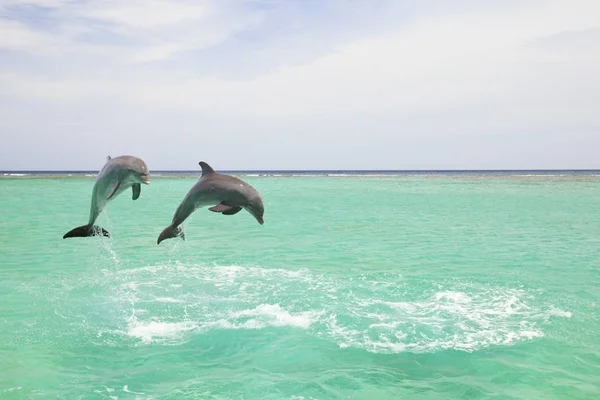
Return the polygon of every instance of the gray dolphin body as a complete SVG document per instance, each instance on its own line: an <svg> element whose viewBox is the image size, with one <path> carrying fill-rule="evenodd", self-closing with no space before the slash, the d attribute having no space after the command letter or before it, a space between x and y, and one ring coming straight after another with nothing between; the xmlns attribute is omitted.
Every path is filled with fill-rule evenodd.
<svg viewBox="0 0 600 400"><path fill-rule="evenodd" d="M219 212L225 215L233 215L244 209L254 216L259 223L263 225L264 206L260 195L252 186L241 180L232 176L218 173L206 163L201 160L202 175L198 182L192 187L176 210L170 225L162 231L157 240L157 244L166 239L178 236L185 240L185 235L179 226L197 209L206 206L215 205L208 210L215 212Z"/></svg>
<svg viewBox="0 0 600 400"><path fill-rule="evenodd" d="M141 191L141 184L150 184L149 170L144 161L137 157L124 155L115 158L107 157L107 162L97 176L93 188L90 213L88 224L75 228L64 235L63 239L74 237L82 237L97 236L101 235L109 237L110 235L108 231L94 224L97 218L109 202L127 189L132 188L132 199L135 200L139 198Z"/></svg>

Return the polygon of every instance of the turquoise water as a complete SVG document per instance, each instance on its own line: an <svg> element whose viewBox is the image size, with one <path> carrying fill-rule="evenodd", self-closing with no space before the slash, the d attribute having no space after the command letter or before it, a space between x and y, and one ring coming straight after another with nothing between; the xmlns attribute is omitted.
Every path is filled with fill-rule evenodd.
<svg viewBox="0 0 600 400"><path fill-rule="evenodd" d="M155 178L134 203L128 191L112 202L97 223L112 233L112 238L61 239L64 233L87 222L93 178L0 179L0 399L504 399L597 399L600 392L600 176L451 175L243 177L263 194L266 211L262 227L246 211L230 217L199 209L184 225L187 240L171 239L156 246L156 239L197 177Z"/></svg>

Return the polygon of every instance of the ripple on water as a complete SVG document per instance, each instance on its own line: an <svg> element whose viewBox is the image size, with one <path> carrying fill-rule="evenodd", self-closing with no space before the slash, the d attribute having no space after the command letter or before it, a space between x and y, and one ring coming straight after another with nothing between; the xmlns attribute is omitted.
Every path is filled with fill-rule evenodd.
<svg viewBox="0 0 600 400"><path fill-rule="evenodd" d="M113 271L106 277L105 284L119 327L111 332L137 339L141 343L180 344L197 335L216 330L251 330L287 328L301 330L306 334L333 342L341 348L359 348L373 353L430 352L449 349L471 352L491 346L510 345L544 336L544 325L552 323L553 318L571 318L571 313L538 300L535 293L522 288L498 287L468 283L452 283L441 286L439 282L413 281L394 274L377 273L345 278L315 273L305 269L293 270L235 266L208 266L175 264L150 266ZM108 331L100 329L99 336Z"/></svg>

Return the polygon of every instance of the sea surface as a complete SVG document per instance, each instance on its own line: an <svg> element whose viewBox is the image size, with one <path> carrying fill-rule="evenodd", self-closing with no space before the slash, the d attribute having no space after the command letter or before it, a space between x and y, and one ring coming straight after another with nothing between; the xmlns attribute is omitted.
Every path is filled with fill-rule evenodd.
<svg viewBox="0 0 600 400"><path fill-rule="evenodd" d="M185 222L186 240L170 239L156 245L156 239L199 174L156 172L136 202L127 191L112 201L96 223L111 232L112 238L61 238L64 233L87 222L94 172L0 173L0 399L570 399L600 399L600 172L491 172L324 172L236 173L260 191L265 203L265 223L262 227L245 210L231 217L200 209Z"/></svg>

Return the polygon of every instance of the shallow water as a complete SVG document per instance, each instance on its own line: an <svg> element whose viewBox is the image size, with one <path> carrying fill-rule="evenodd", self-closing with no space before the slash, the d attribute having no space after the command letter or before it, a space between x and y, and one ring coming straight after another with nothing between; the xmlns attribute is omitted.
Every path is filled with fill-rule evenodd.
<svg viewBox="0 0 600 400"><path fill-rule="evenodd" d="M225 398L238 399L439 399L462 398L517 399L592 399L600 394L600 180L594 176L471 175L315 176L245 176L263 195L266 211L262 227L246 211L230 217L199 209L184 225L187 240L171 239L156 246L156 239L196 177L154 179L135 202L127 191L111 203L98 221L113 237L62 239L62 234L87 221L93 178L0 178L0 398L139 399Z"/></svg>

